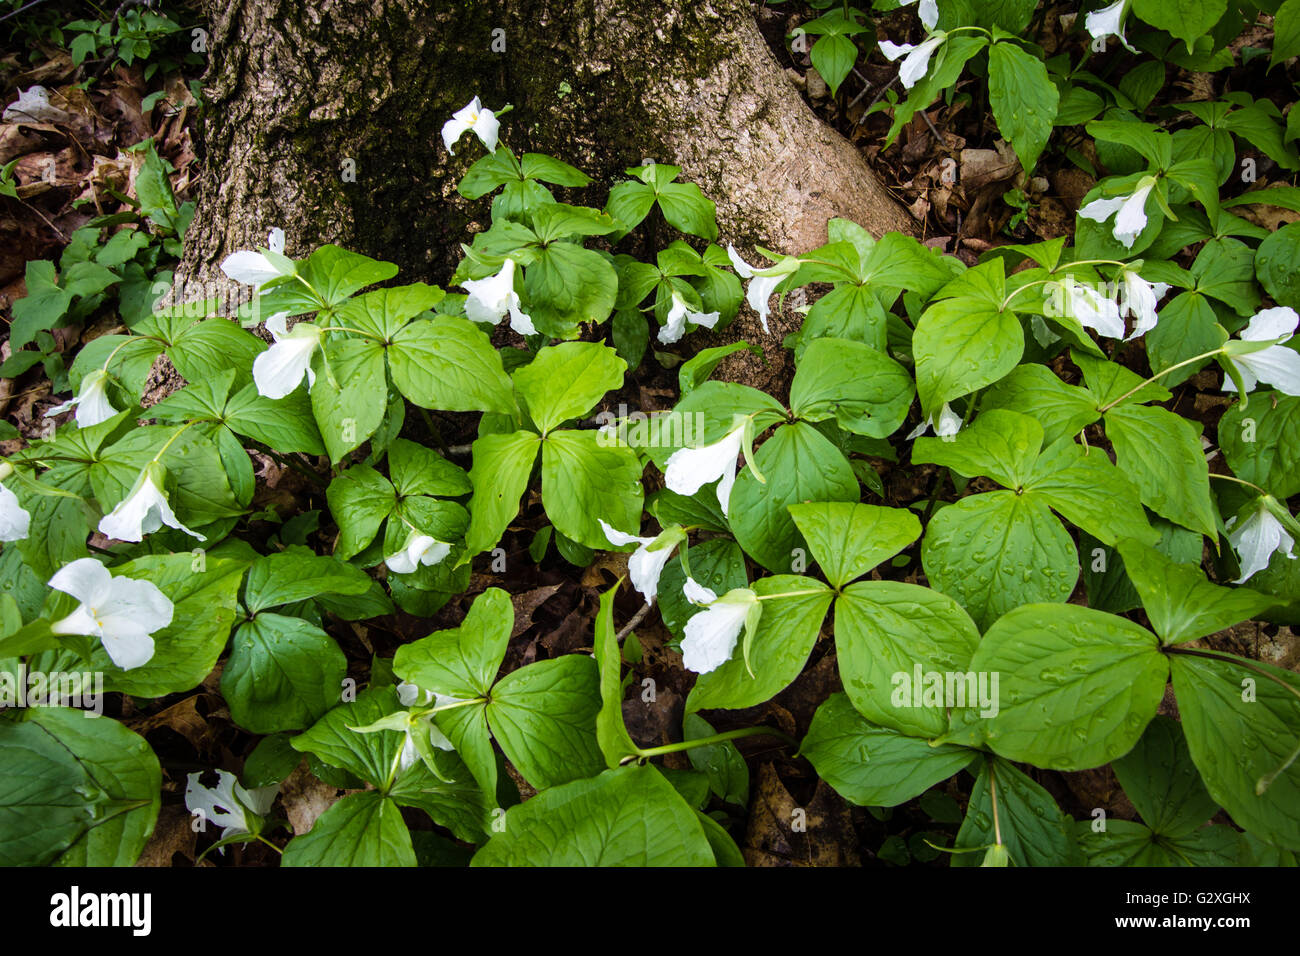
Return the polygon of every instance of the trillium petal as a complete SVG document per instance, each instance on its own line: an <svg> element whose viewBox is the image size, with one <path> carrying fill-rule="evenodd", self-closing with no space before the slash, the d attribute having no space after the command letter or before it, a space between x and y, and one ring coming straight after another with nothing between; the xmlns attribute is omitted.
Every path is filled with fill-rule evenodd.
<svg viewBox="0 0 1300 956"><path fill-rule="evenodd" d="M883 55L891 62L908 53L915 49L915 45L910 43L896 44L887 40L880 40L879 47Z"/></svg>
<svg viewBox="0 0 1300 956"><path fill-rule="evenodd" d="M671 306L666 316L665 323L658 331L658 340L664 344L672 344L678 342L684 334L687 315L687 306L677 293L673 292L671 299Z"/></svg>
<svg viewBox="0 0 1300 956"><path fill-rule="evenodd" d="M612 545L620 547L633 544L644 545L651 543L654 539L624 532L614 528L602 519L597 519L606 537Z"/></svg>
<svg viewBox="0 0 1300 956"><path fill-rule="evenodd" d="M1300 321L1300 317L1295 310L1289 307L1276 307L1258 311L1239 334L1240 339L1250 341L1263 341L1275 339L1287 339L1294 333Z"/></svg>
<svg viewBox="0 0 1300 956"><path fill-rule="evenodd" d="M695 494L703 485L719 479L723 480L718 489L718 496L725 514L731 486L735 482L736 462L743 439L743 427L736 427L718 442L696 448L682 448L672 454L665 465L664 475L666 487L677 493L688 496Z"/></svg>
<svg viewBox="0 0 1300 956"><path fill-rule="evenodd" d="M900 81L906 89L910 89L926 75L932 55L947 37L943 34L935 34L928 38L908 54L900 67L899 76Z"/></svg>
<svg viewBox="0 0 1300 956"><path fill-rule="evenodd" d="M471 128L471 124L459 119L453 118L443 125L441 132L445 147L450 155L454 155L453 147L464 132Z"/></svg>
<svg viewBox="0 0 1300 956"><path fill-rule="evenodd" d="M769 332L768 317L770 310L769 304L771 296L779 284L785 279L786 275L767 276L755 275L750 281L745 301L758 313L764 332Z"/></svg>
<svg viewBox="0 0 1300 956"><path fill-rule="evenodd" d="M104 565L94 558L87 557L75 560L65 565L51 577L47 586L70 595L83 603L96 603L110 593L113 577L111 573Z"/></svg>
<svg viewBox="0 0 1300 956"><path fill-rule="evenodd" d="M123 670L128 670L144 665L154 656L155 642L146 629L130 622L119 622L113 630L106 625L100 636L101 643L113 663Z"/></svg>
<svg viewBox="0 0 1300 956"><path fill-rule="evenodd" d="M22 540L28 536L30 528L30 513L23 508L16 495L12 490L0 484L0 542L10 542Z"/></svg>
<svg viewBox="0 0 1300 956"><path fill-rule="evenodd" d="M954 412L949 404L945 402L941 409L938 424L935 430L937 437L949 437L954 436L960 431L962 424L962 417Z"/></svg>
<svg viewBox="0 0 1300 956"><path fill-rule="evenodd" d="M750 603L719 600L689 619L684 627L684 638L681 645L684 666L689 670L702 674L715 670L731 658L748 613Z"/></svg>
<svg viewBox="0 0 1300 956"><path fill-rule="evenodd" d="M102 370L95 370L84 377L81 383L77 400L76 420L80 428L88 428L101 423L115 416L119 411L112 406L107 394L108 374Z"/></svg>
<svg viewBox="0 0 1300 956"><path fill-rule="evenodd" d="M492 111L482 110L473 125L472 129L489 152L495 152L498 144L500 123Z"/></svg>
<svg viewBox="0 0 1300 956"><path fill-rule="evenodd" d="M1254 378L1279 390L1287 395L1300 396L1300 353L1283 345L1276 345L1255 352L1237 356L1234 359L1238 367L1248 369Z"/></svg>
<svg viewBox="0 0 1300 956"><path fill-rule="evenodd" d="M754 275L755 269L743 260L735 249L733 245L729 244L727 248L727 252L734 269L741 278L750 278Z"/></svg>
<svg viewBox="0 0 1300 956"><path fill-rule="evenodd" d="M645 543L630 556L628 564L629 574L633 587L644 595L647 604L652 604L656 598L659 579L663 569L673 552L673 548L665 547L651 551Z"/></svg>
<svg viewBox="0 0 1300 956"><path fill-rule="evenodd" d="M269 232L267 246L270 251L283 256L285 244L285 233L283 229L279 227L273 227Z"/></svg>
<svg viewBox="0 0 1300 956"><path fill-rule="evenodd" d="M536 335L537 331L529 315L520 310L518 296L512 293L512 302L509 308L511 329L521 335Z"/></svg>
<svg viewBox="0 0 1300 956"><path fill-rule="evenodd" d="M1145 229L1148 221L1145 211L1146 201L1154 185L1146 185L1138 189L1124 201L1117 213L1113 230L1113 236L1127 248L1131 248L1139 234Z"/></svg>
<svg viewBox="0 0 1300 956"><path fill-rule="evenodd" d="M936 28L938 20L938 11L937 0L920 0L918 11L919 18L928 31L932 31Z"/></svg>
<svg viewBox="0 0 1300 956"><path fill-rule="evenodd" d="M267 325L276 339L275 343L255 357L253 364L253 378L260 396L272 399L281 399L292 393L309 373L312 359L320 343L320 331L308 323L301 323L290 332L277 334L269 319ZM277 326L283 328L283 319Z"/></svg>
<svg viewBox="0 0 1300 956"><path fill-rule="evenodd" d="M698 605L708 605L717 600L717 595L713 590L700 584L692 578L688 576L683 586L683 594L690 603Z"/></svg>
<svg viewBox="0 0 1300 956"><path fill-rule="evenodd" d="M263 254L252 251L238 251L228 256L222 261L220 268L232 280L255 287L259 287L269 281L278 277L282 274Z"/></svg>
<svg viewBox="0 0 1300 956"><path fill-rule="evenodd" d="M1293 557L1294 541L1278 519L1264 508L1260 507L1238 526L1229 531L1228 536L1230 542L1239 555L1242 575L1235 583L1243 583L1256 573L1267 568L1273 553L1280 550L1289 557Z"/></svg>
<svg viewBox="0 0 1300 956"><path fill-rule="evenodd" d="M133 624L143 627L146 633L150 633L163 629L172 623L174 612L173 602L151 581L120 576L111 577L107 596L99 606L99 618L106 631Z"/></svg>
<svg viewBox="0 0 1300 956"><path fill-rule="evenodd" d="M1082 207L1079 211L1079 216L1100 223L1107 221L1111 216L1116 214L1125 202L1124 196L1114 198L1098 198Z"/></svg>

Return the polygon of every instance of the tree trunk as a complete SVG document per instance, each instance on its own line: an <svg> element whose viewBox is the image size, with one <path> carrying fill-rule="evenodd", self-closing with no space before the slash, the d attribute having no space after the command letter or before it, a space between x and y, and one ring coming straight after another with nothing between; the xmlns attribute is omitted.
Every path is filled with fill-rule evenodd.
<svg viewBox="0 0 1300 956"><path fill-rule="evenodd" d="M546 152L581 168L596 180L589 194L566 197L600 205L610 182L645 158L676 164L717 203L722 240L798 253L825 241L825 221L832 216L850 217L876 234L893 229L913 232L915 224L878 183L852 145L817 119L787 80L759 33L747 0L436 0L206 0L211 28L206 117L202 130L206 169L197 215L187 238L181 276L212 278L221 259L231 251L263 244L270 226L286 228L288 255L301 256L320 243L334 242L400 265L404 280L445 281L487 204L461 201L454 185L482 148L467 137L449 158L439 136L442 123L476 94L491 108L514 104L503 122L503 141L514 150Z"/></svg>

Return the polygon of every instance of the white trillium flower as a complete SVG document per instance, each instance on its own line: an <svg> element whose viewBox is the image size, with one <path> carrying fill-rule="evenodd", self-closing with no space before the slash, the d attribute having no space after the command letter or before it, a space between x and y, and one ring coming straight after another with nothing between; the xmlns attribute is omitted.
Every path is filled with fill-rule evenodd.
<svg viewBox="0 0 1300 956"><path fill-rule="evenodd" d="M312 358L321 344L323 330L309 322L300 322L290 331L287 326L288 312L277 312L268 319L264 325L272 334L274 343L253 360L253 378L260 396L272 399L282 399L294 391L306 376L309 388L314 384L315 375L311 368Z"/></svg>
<svg viewBox="0 0 1300 956"><path fill-rule="evenodd" d="M1261 381L1288 395L1300 396L1300 353L1281 344L1292 337L1300 321L1296 311L1288 307L1275 307L1259 311L1239 334L1241 341L1251 342L1281 340L1275 344L1256 351L1225 356L1225 360L1231 363L1240 375L1246 392L1251 392ZM1237 385L1230 377L1226 377L1223 387L1225 391L1236 391Z"/></svg>
<svg viewBox="0 0 1300 956"><path fill-rule="evenodd" d="M431 566L439 563L450 553L451 545L426 534L412 532L402 550L385 557L385 563L391 572L403 574L413 573L420 565Z"/></svg>
<svg viewBox="0 0 1300 956"><path fill-rule="evenodd" d="M664 470L665 485L677 494L688 496L695 494L703 485L720 480L717 489L717 497L724 515L728 512L730 494L736 478L738 457L744 438L744 423L740 422L718 442L696 448L683 448L676 451L668 458Z"/></svg>
<svg viewBox="0 0 1300 956"><path fill-rule="evenodd" d="M449 154L454 155L453 146L466 131L472 130L489 152L495 152L498 143L499 121L491 110L483 109L480 100L476 95L468 105L453 114L453 118L445 123L442 129L442 137Z"/></svg>
<svg viewBox="0 0 1300 956"><path fill-rule="evenodd" d="M919 45L908 44L895 44L889 41L880 41L879 45L882 53L891 62L906 54L899 71L899 78L905 89L910 89L926 76L932 55L946 39L946 32L941 31L933 33Z"/></svg>
<svg viewBox="0 0 1300 956"><path fill-rule="evenodd" d="M1134 339L1154 329L1158 323L1157 304L1171 288L1164 282L1150 283L1133 270L1125 269L1120 287L1120 314L1133 316L1135 322L1132 332L1126 337L1125 342Z"/></svg>
<svg viewBox="0 0 1300 956"><path fill-rule="evenodd" d="M1123 338L1125 329L1118 304L1090 285L1076 283L1068 278L1062 285L1064 315L1075 318L1082 326L1095 330L1105 338Z"/></svg>
<svg viewBox="0 0 1300 956"><path fill-rule="evenodd" d="M1156 182L1154 178L1145 177L1134 192L1127 197L1099 198L1089 203L1079 211L1079 215L1102 224L1114 214L1115 220L1112 230L1114 238L1130 249L1148 222L1145 210L1147 199Z"/></svg>
<svg viewBox="0 0 1300 956"><path fill-rule="evenodd" d="M728 244L728 255L734 268L741 278L750 279L746 295L746 301L754 311L758 313L764 332L769 332L768 317L770 312L769 301L777 286L799 267L799 259L786 259L774 266L761 269L751 266L742 259L732 245Z"/></svg>
<svg viewBox="0 0 1300 956"><path fill-rule="evenodd" d="M57 634L76 634L98 637L112 661L125 671L149 662L154 653L153 633L172 624L174 605L156 585L149 581L115 576L95 558L76 559L62 568L48 582L50 587L71 595L82 603L68 616L52 624L50 629Z"/></svg>
<svg viewBox="0 0 1300 956"><path fill-rule="evenodd" d="M419 719L417 728L408 725L399 759L399 771L406 771L420 758L412 734L422 728L429 734L430 743L439 750L450 751L455 749L453 744L434 723L431 715L425 715ZM462 701L458 698L423 690L412 682L402 681L397 686L399 701L405 707L433 705L437 707Z"/></svg>
<svg viewBox="0 0 1300 956"><path fill-rule="evenodd" d="M468 318L476 322L496 325L508 311L510 317L510 328L522 335L537 334L530 316L522 311L519 297L514 288L514 273L517 265L513 259L506 258L499 272L492 276L477 280L466 280L460 284L468 293L465 307Z"/></svg>
<svg viewBox="0 0 1300 956"><path fill-rule="evenodd" d="M75 419L79 428L87 428L107 420L118 414L118 409L114 408L108 398L106 390L109 380L107 372L102 369L95 369L85 375L80 384L76 397L47 411L45 417L49 418L76 407Z"/></svg>
<svg viewBox="0 0 1300 956"><path fill-rule="evenodd" d="M685 635L681 645L684 666L691 671L702 674L711 672L724 664L731 658L740 635L750 615L760 607L757 597L753 591L746 588L739 588L713 600L704 610L693 615L687 622L684 629ZM696 584L696 595L702 597L713 592Z"/></svg>
<svg viewBox="0 0 1300 956"><path fill-rule="evenodd" d="M658 340L664 344L673 344L681 339L685 331L685 324L687 320L697 325L713 329L720 316L719 312L704 313L692 311L676 290L671 293L671 307L667 315L665 324L658 332Z"/></svg>
<svg viewBox="0 0 1300 956"><path fill-rule="evenodd" d="M220 268L232 280L258 288L271 280L287 275L293 275L292 271L286 272L270 258L261 252L242 250L231 254L222 261ZM275 227L268 234L268 250L278 255L283 255L285 236L283 228Z"/></svg>
<svg viewBox="0 0 1300 956"><path fill-rule="evenodd" d="M217 772L219 779L215 788L207 788L200 783L201 773L188 773L184 804L192 815L201 812L203 821L214 823L222 828L221 838L242 834L252 834L255 825L250 816L263 817L269 813L279 788L275 785L248 790L243 787L233 773L222 770ZM224 846L217 850L224 854Z"/></svg>
<svg viewBox="0 0 1300 956"><path fill-rule="evenodd" d="M937 0L920 0L918 11L919 18L928 31L933 31L937 25L938 13ZM908 6L916 0L901 0L900 6Z"/></svg>
<svg viewBox="0 0 1300 956"><path fill-rule="evenodd" d="M642 537L615 529L602 519L598 519L607 539L615 546L638 544L637 550L631 554L628 560L629 575L634 588L643 594L648 605L653 603L657 595L658 584L662 571L681 539L680 528L672 534L664 533L670 537L661 543L660 547L653 549L649 547L665 536Z"/></svg>
<svg viewBox="0 0 1300 956"><path fill-rule="evenodd" d="M930 427L935 427L935 434L942 439L950 440L960 431L962 424L962 417L953 411L949 403L945 402L940 411L938 425L933 426L933 416L929 417L906 436L908 441L922 436Z"/></svg>
<svg viewBox="0 0 1300 956"><path fill-rule="evenodd" d="M22 540L28 536L30 528L30 514L22 506L16 494L10 489L0 483L0 542L10 542Z"/></svg>
<svg viewBox="0 0 1300 956"><path fill-rule="evenodd" d="M1243 583L1256 573L1267 568L1274 553L1280 551L1292 560L1297 557L1293 551L1295 541L1279 520L1261 503L1258 509L1234 529L1235 516L1227 522L1229 542L1239 555L1242 575L1235 583Z"/></svg>
<svg viewBox="0 0 1300 956"><path fill-rule="evenodd" d="M1094 40L1114 35L1130 52L1139 52L1127 42L1123 29L1123 24L1129 0L1117 0L1119 1L1099 10L1089 12L1085 18L1085 27Z"/></svg>
<svg viewBox="0 0 1300 956"><path fill-rule="evenodd" d="M166 472L158 462L152 462L144 470L129 494L99 523L98 530L108 538L129 542L140 542L145 534L153 533L165 525L184 532L201 541L206 537L181 524L170 506L164 489Z"/></svg>

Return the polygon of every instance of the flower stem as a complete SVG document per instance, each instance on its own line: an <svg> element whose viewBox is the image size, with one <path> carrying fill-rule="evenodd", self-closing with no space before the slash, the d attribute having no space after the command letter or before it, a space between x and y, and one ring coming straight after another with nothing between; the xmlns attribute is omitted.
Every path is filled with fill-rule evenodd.
<svg viewBox="0 0 1300 956"><path fill-rule="evenodd" d="M1248 481L1243 480L1234 476L1214 473L1210 473L1208 477L1239 484L1254 490L1262 496L1268 493L1264 489L1257 485Z"/></svg>
<svg viewBox="0 0 1300 956"><path fill-rule="evenodd" d="M779 731L766 727L748 727L716 734L706 737L647 749L637 748L637 755L645 759L751 736L774 736L791 745L798 743L794 739Z"/></svg>
<svg viewBox="0 0 1300 956"><path fill-rule="evenodd" d="M1103 414L1149 385L1171 372L1195 363L1201 360L1223 354L1224 350L1220 347L1214 350L1197 355L1168 367L1146 379L1122 395L1098 409L1099 413Z"/></svg>

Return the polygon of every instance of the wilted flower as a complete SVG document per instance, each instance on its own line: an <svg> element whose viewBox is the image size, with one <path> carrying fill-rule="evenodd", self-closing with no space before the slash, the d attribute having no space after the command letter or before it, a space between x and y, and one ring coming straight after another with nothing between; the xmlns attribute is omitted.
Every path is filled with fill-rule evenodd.
<svg viewBox="0 0 1300 956"><path fill-rule="evenodd" d="M680 340L684 333L686 321L712 329L717 323L720 313L716 311L708 313L693 312L675 289L671 295L671 307L667 315L665 324L658 332L659 341L664 344L672 344Z"/></svg>
<svg viewBox="0 0 1300 956"><path fill-rule="evenodd" d="M47 411L45 417L52 417L76 407L75 420L80 428L87 428L112 418L118 412L109 401L106 390L109 380L107 372L103 369L96 369L89 372L83 377L76 397Z"/></svg>
<svg viewBox="0 0 1300 956"><path fill-rule="evenodd" d="M497 324L506 313L510 313L510 328L522 335L536 334L536 330L529 315L522 311L519 297L514 288L514 273L517 265L513 259L506 258L498 274L477 280L467 280L461 283L468 293L465 307L467 316L475 322Z"/></svg>
<svg viewBox="0 0 1300 956"><path fill-rule="evenodd" d="M238 781L234 774L220 769L218 782L215 788L204 787L200 782L201 773L188 773L184 802L191 814L201 813L203 819L222 827L221 838L242 834L251 834L258 825L253 818L263 817L270 811L280 785L275 785L247 790ZM224 846L217 851L224 853Z"/></svg>
<svg viewBox="0 0 1300 956"><path fill-rule="evenodd" d="M1267 568L1274 553L1280 551L1291 559L1297 558L1293 552L1294 540L1276 516L1272 514L1261 497L1258 507L1246 519L1234 528L1236 515L1227 522L1229 542L1239 555L1242 575L1235 583L1243 583L1256 573Z"/></svg>
<svg viewBox="0 0 1300 956"><path fill-rule="evenodd" d="M1230 350L1221 360L1231 365L1240 376L1246 393L1250 393L1260 381L1289 395L1300 396L1300 354L1282 344L1292 337L1300 320L1295 310L1288 307L1275 307L1259 311L1238 334L1242 343L1274 341L1271 345L1249 351L1235 352L1231 342L1224 347ZM1237 384L1230 376L1225 379L1223 388L1227 391L1237 391Z"/></svg>
<svg viewBox="0 0 1300 956"><path fill-rule="evenodd" d="M151 581L115 576L96 559L88 557L75 560L61 568L48 582L49 586L72 596L82 603L68 616L52 624L50 629L57 634L76 634L98 637L112 661L124 670L142 666L154 655L154 640L150 635L172 623L174 605Z"/></svg>
<svg viewBox="0 0 1300 956"><path fill-rule="evenodd" d="M1143 178L1133 193L1127 197L1097 198L1078 211L1081 216L1102 224L1114 214L1113 237L1130 249L1148 222L1145 210L1147 199L1157 180L1149 176Z"/></svg>
<svg viewBox="0 0 1300 956"><path fill-rule="evenodd" d="M687 496L693 495L705 484L721 479L717 487L717 497L724 514L728 511L730 494L736 478L737 460L744 438L745 422L738 422L722 439L714 443L696 448L683 448L676 451L668 458L664 470L665 485L673 492Z"/></svg>
<svg viewBox="0 0 1300 956"><path fill-rule="evenodd" d="M642 537L617 530L602 519L598 519L607 539L615 546L634 544L640 545L628 560L629 575L634 588L643 594L648 605L653 603L657 595L658 582L662 571L677 545L686 537L679 526L672 527L655 537Z"/></svg>
<svg viewBox="0 0 1300 956"><path fill-rule="evenodd" d="M206 537L181 524L170 507L165 491L165 469L156 461L146 466L128 496L100 521L98 528L106 537L127 542L140 542L145 534L154 532L164 525L180 530L202 541Z"/></svg>
<svg viewBox="0 0 1300 956"><path fill-rule="evenodd" d="M445 123L442 129L442 137L449 154L454 155L453 147L465 131L472 130L489 152L495 152L498 142L499 122L492 111L483 108L477 95L467 106L453 114L453 118Z"/></svg>
<svg viewBox="0 0 1300 956"><path fill-rule="evenodd" d="M720 598L714 597L703 611L696 613L687 621L681 646L684 667L701 675L715 670L731 658L742 629L756 625L762 607L754 591L747 588L737 588L728 592ZM693 603L701 603L714 592L688 579L693 588L687 599L694 597Z"/></svg>
<svg viewBox="0 0 1300 956"><path fill-rule="evenodd" d="M294 391L305 376L310 388L314 383L314 373L310 366L316 349L320 347L323 331L310 322L300 322L290 331L287 326L288 312L278 312L266 320L265 327L273 335L274 344L256 356L253 363L253 378L259 394L269 399L282 399Z"/></svg>
<svg viewBox="0 0 1300 956"><path fill-rule="evenodd" d="M405 574L413 573L421 565L430 566L438 564L447 556L451 549L451 544L439 541L431 536L413 531L409 536L402 550L385 557L385 563L391 572Z"/></svg>
<svg viewBox="0 0 1300 956"><path fill-rule="evenodd" d="M451 742L434 723L432 715L426 714L417 720L415 730L410 724L406 727L402 750L399 757L399 769L404 772L419 759L419 753L413 738L413 732L423 731L428 733L431 745L443 751L451 751L455 749ZM414 683L403 681L397 685L398 701L405 707L432 704L436 707L461 702L459 698L422 690Z"/></svg>

